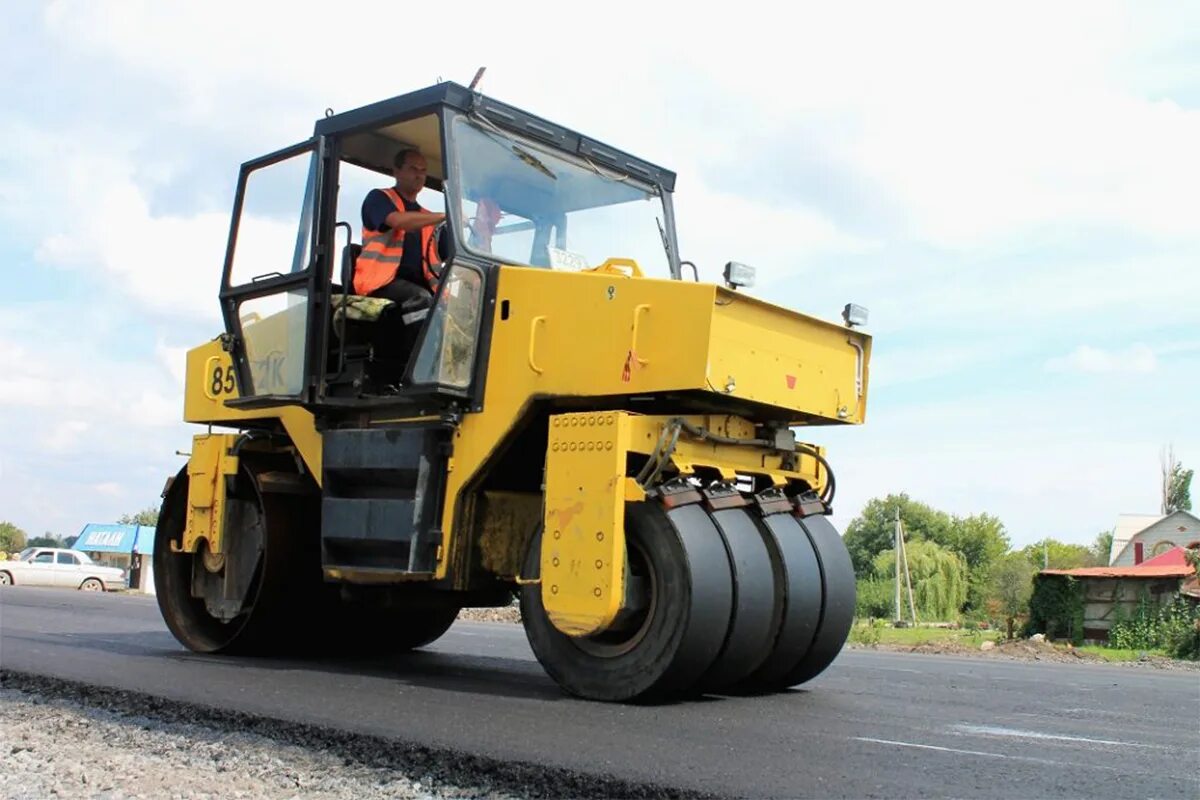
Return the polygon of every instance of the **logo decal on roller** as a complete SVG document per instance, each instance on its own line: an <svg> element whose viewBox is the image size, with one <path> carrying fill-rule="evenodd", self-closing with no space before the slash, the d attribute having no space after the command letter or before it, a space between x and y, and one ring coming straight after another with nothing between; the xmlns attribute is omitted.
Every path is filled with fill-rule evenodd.
<svg viewBox="0 0 1200 800"><path fill-rule="evenodd" d="M794 389L796 384L796 375L786 375L785 378L788 389Z"/></svg>

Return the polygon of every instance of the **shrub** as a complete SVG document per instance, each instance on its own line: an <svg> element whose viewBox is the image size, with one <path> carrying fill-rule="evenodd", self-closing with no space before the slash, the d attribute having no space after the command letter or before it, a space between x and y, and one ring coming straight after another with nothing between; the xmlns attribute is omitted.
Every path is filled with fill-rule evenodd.
<svg viewBox="0 0 1200 800"><path fill-rule="evenodd" d="M893 612L894 596L894 588L891 582L880 579L860 579L857 583L856 606L856 616L860 618L888 618Z"/></svg>
<svg viewBox="0 0 1200 800"><path fill-rule="evenodd" d="M1163 648L1174 658L1200 660L1200 607L1177 595L1172 601L1159 606L1150 601L1148 593L1143 589L1136 610L1128 616L1119 605L1114 613L1114 619L1109 634L1109 646L1122 649L1150 649Z"/></svg>
<svg viewBox="0 0 1200 800"><path fill-rule="evenodd" d="M1029 617L1023 626L1022 635L1026 637L1042 632L1048 638L1069 638L1075 646L1083 643L1083 619L1084 609L1082 584L1069 576L1039 575L1034 578L1034 588L1029 603Z"/></svg>
<svg viewBox="0 0 1200 800"><path fill-rule="evenodd" d="M872 619L867 621L853 626L849 639L854 643L870 646L875 646L880 642L883 628L886 626L882 619Z"/></svg>

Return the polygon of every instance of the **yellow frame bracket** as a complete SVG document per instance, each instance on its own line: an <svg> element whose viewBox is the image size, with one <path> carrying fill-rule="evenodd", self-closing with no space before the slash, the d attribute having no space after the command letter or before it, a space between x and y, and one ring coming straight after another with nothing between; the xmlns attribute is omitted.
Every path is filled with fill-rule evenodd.
<svg viewBox="0 0 1200 800"><path fill-rule="evenodd" d="M629 416L619 411L551 415L547 455L544 526L541 550L541 595L548 618L557 629L570 636L584 636L602 632L612 624L623 604L625 589L625 541L624 520L625 502L630 493L625 474L630 425Z"/></svg>
<svg viewBox="0 0 1200 800"><path fill-rule="evenodd" d="M223 550L222 536L226 502L226 476L237 475L239 458L229 452L237 438L237 434L202 434L194 437L192 451L187 468L189 477L187 519L179 551L193 553L198 552L201 540L207 541L208 550L214 554L221 554Z"/></svg>

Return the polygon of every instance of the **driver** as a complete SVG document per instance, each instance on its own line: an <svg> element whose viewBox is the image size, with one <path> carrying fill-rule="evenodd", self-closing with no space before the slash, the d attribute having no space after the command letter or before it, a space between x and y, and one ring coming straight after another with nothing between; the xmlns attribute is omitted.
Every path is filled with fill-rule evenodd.
<svg viewBox="0 0 1200 800"><path fill-rule="evenodd" d="M430 244L435 226L445 221L445 214L426 211L415 199L425 184L428 162L417 149L403 149L396 154L393 162L394 188L375 189L368 193L362 205L363 249L355 264L353 286L355 293L392 300L401 308L405 317L431 307L438 280L434 268L440 264L440 256Z"/></svg>

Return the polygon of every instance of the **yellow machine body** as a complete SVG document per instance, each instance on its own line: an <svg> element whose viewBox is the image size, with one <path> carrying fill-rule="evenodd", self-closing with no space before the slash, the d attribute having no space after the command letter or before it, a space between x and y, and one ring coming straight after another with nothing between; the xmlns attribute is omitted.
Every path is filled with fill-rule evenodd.
<svg viewBox="0 0 1200 800"><path fill-rule="evenodd" d="M720 402L743 400L764 406L799 426L813 421L859 423L865 415L870 337L715 285L636 277L615 271L565 272L519 267L501 268L497 301L506 312L495 316L488 352L488 377L482 411L465 415L455 434L442 515L443 540L434 580L447 579L457 538L465 533L458 519L468 487L513 432L524 411L540 398L595 398L691 391L713 395ZM542 588L547 611L560 631L576 636L603 631L621 610L624 562L623 507L641 490L625 476L628 453L649 454L669 418L602 409L590 413L553 415L546 452ZM322 440L312 413L298 406L232 409L224 401L238 397L230 357L215 339L187 353L186 421L235 426L278 419L318 486L322 476ZM759 448L690 441L685 435L676 445L671 464L686 475L703 466L728 479L751 474L767 476L775 487L802 480L820 492L825 479L813 457L800 455L795 469L785 469L778 453ZM535 504L519 495L510 501L513 516L489 513L486 520L502 528L483 532L486 547L510 554L494 562L509 574ZM236 469L236 459L213 459L222 437L213 436L195 448L192 463L206 478L222 469ZM753 439L754 424L734 415L719 415L702 420L704 427L738 438ZM220 552L219 522L198 511L197 532L185 547L206 536L214 552ZM210 484L192 480L193 494ZM489 511L503 502L491 496Z"/></svg>

